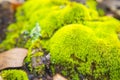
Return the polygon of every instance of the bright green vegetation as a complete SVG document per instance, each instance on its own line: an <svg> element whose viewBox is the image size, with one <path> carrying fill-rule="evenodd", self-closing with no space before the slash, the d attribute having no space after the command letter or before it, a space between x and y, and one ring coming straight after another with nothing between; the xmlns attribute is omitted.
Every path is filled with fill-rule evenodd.
<svg viewBox="0 0 120 80"><path fill-rule="evenodd" d="M3 80L29 80L27 75L26 72L25 72L21 70L5 70L1 72L0 75L2 76Z"/></svg>
<svg viewBox="0 0 120 80"><path fill-rule="evenodd" d="M118 79L119 79L119 75L116 75L119 73L119 70L117 70L119 67L120 59L117 57L120 56L120 46L116 44L120 44L118 38L116 38L117 36L117 34L113 32L100 34L101 33L96 32L97 30L92 29L88 27L78 24L74 24L66 26L65 26L57 31L51 39L50 42L51 61L51 62L57 66L63 67L61 69L61 73L67 75L71 72L70 79L72 79L75 77L72 75L76 74L79 75L79 73L83 74L85 76L89 79L90 79L89 77L91 76L95 78L95 80L99 79L102 80L108 78L106 77L109 77L104 75L109 75L111 80ZM112 38L111 42L110 42L110 38ZM78 71L79 72L75 71L76 68ZM117 71L116 72L112 72L115 71ZM113 75L114 73L115 75L115 76ZM108 37L109 39L107 39ZM114 54L114 58L113 56ZM115 73L117 72L117 74ZM79 80L79 78L77 79Z"/></svg>
<svg viewBox="0 0 120 80"><path fill-rule="evenodd" d="M24 5L19 8L16 14L16 23L14 23L8 26L8 30L6 38L0 45L0 49L5 50L7 50L16 47L20 47L27 48L28 50L28 55L25 61L25 62L29 63L30 61L30 70L33 71L32 60L34 56L39 64L39 60L37 60L37 57L41 58L44 54L44 50L46 50L50 52L51 60L51 68L53 73L60 73L64 76L65 76L69 79L75 80L79 80L79 75L81 75L90 80L119 80L119 76L120 72L119 68L120 60L119 58L120 54L120 43L119 39L118 34L120 34L120 21L114 18L106 16L101 16L99 12L96 7L97 3L93 0L87 0L86 6L82 4L74 2L71 2L67 0L28 0ZM38 65L34 67L35 71L39 74L44 74L44 69L45 67L43 63L42 65ZM33 2L36 1L36 3Z"/></svg>
<svg viewBox="0 0 120 80"><path fill-rule="evenodd" d="M16 47L24 47L23 43L24 39L25 37L26 39L26 34L23 33L28 33L27 37L28 36L32 30L36 25L36 23L38 23L41 29L41 32L42 38L50 38L54 33L55 32L61 27L65 25L76 23L85 24L85 21L94 20L94 19L98 19L98 13L94 10L89 9L84 6L84 5L73 2L72 3L67 0L62 1L58 0L45 0L47 1L41 0L36 0L36 5L34 5L33 0L29 0L31 1L27 1L23 6L19 8L16 14L16 16L17 22L9 26L8 29L6 40L4 40L0 46L0 48L5 48L5 50L8 49L18 46ZM11 44L5 47L3 46L7 44ZM14 34L15 33L17 34Z"/></svg>

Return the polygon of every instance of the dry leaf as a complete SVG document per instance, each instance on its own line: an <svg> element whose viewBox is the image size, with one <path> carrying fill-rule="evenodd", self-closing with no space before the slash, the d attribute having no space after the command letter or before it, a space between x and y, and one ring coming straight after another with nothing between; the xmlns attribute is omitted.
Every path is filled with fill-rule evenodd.
<svg viewBox="0 0 120 80"><path fill-rule="evenodd" d="M0 54L0 70L3 69L11 67L21 67L23 65L23 61L24 59L27 55L27 50L22 48L15 48L13 49L12 49L8 51L1 53Z"/></svg>
<svg viewBox="0 0 120 80"><path fill-rule="evenodd" d="M67 80L67 79L60 75L61 74L56 74L53 78L53 80Z"/></svg>

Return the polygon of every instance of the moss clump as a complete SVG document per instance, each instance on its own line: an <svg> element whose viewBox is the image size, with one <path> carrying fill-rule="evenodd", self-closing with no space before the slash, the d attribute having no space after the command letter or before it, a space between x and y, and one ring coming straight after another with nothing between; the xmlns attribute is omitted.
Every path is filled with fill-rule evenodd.
<svg viewBox="0 0 120 80"><path fill-rule="evenodd" d="M28 1L22 6L17 10L16 17L17 22L10 25L7 30L8 30L6 38L2 43L1 45L0 43L0 48L6 50L7 50L14 47L24 47L24 46L26 42L25 41L23 38L24 37L20 38L22 37L20 36L24 36L23 33L26 32L30 33L31 31L34 27L35 26L37 25L35 24L44 18L50 13L54 11L62 9L59 7L62 5L66 5L70 2L67 0L62 1L58 0L45 0L47 1L41 0L36 0L36 5L34 5L34 0L29 0L31 1ZM24 41L25 43L21 43ZM30 36L28 35L27 35L28 37ZM31 6L31 10L30 8ZM8 46L5 46L6 45Z"/></svg>
<svg viewBox="0 0 120 80"><path fill-rule="evenodd" d="M82 4L74 3L70 3L70 4L63 6L64 7L60 10L51 12L46 18L40 21L40 23L42 31L41 34L42 32L42 37L48 37L50 38L54 33L56 31L61 27L65 25L71 24L74 23L79 23L84 24L86 20L90 20L91 18L90 13L89 15L89 10L84 6Z"/></svg>
<svg viewBox="0 0 120 80"><path fill-rule="evenodd" d="M97 4L96 0L86 0L86 6L91 9L96 10L97 10Z"/></svg>
<svg viewBox="0 0 120 80"><path fill-rule="evenodd" d="M16 15L17 16L17 20L20 21L24 20L28 20L32 17L29 16L33 16L31 15L35 13L35 12L45 8L50 8L54 6L59 6L68 4L70 2L67 0L62 1L60 0L45 0L47 1L43 0L35 0L36 2L34 6L34 0L30 0L28 1L21 7L19 9ZM50 11L52 11L54 10L47 10L48 12L47 11L47 15L49 11L52 12ZM44 12L43 10L42 14L45 15L43 14Z"/></svg>
<svg viewBox="0 0 120 80"><path fill-rule="evenodd" d="M66 25L74 22L77 23L77 21L83 22L83 21L78 20L80 16L84 16L80 18L82 19L90 17L89 16L87 12L86 14L87 8L82 5L80 5L76 3L70 3L70 2L66 0L67 1L46 0L48 1L41 0L43 1L35 0L37 1L36 5L33 4L34 1L27 1L23 6L19 8L17 14L16 13L17 23L11 24L12 25L8 26L8 30L6 38L2 43L1 45L0 43L0 48L4 50L7 50L14 47L25 47L26 39L26 35L22 34L26 31L30 33L32 29L33 29L37 22L41 23L40 24L40 28L42 28L41 35L42 33L42 37L51 37L57 29L58 29L64 25ZM79 9L77 9L77 7L82 7ZM28 7L33 6L31 9ZM81 12L83 13L81 13L79 17L79 14ZM77 13L75 12L76 10L77 12ZM76 16L76 17L74 16L75 14ZM71 17L71 18L68 17L72 16ZM27 35L28 37L30 36L28 35ZM60 17L59 15L60 12ZM22 37L25 36L24 38ZM29 14L28 12L29 10ZM68 21L69 19L69 23ZM74 21L75 19L76 21ZM69 15L70 14L72 15ZM15 33L17 34L14 34ZM8 46L5 46L6 45Z"/></svg>
<svg viewBox="0 0 120 80"><path fill-rule="evenodd" d="M114 80L111 74L115 74L115 79L119 78L119 75L117 75L119 67L120 59L117 57L120 56L119 51L120 53L120 46L117 45L120 44L118 41L118 38L115 38L116 41L113 42L115 43L117 40L118 44L117 44L113 44L113 43L102 37L98 37L93 29L79 24L74 24L72 25L66 26L57 31L51 39L50 42L50 48L49 48L51 55L51 61L54 66L54 69L59 66L61 70L57 72L63 73L65 76L69 75L69 79L74 79L73 75L74 76L76 76L76 74L80 75L81 73L85 78L94 80L93 79L97 80L98 79L102 80L105 79L110 76L110 80ZM112 36L114 36L118 35L114 33L111 34L115 34ZM79 80L79 76L75 77ZM103 36L107 34L102 34ZM114 73L111 71L114 70ZM106 35L109 36L110 38L110 35ZM56 72L58 71L56 70L55 70ZM100 31L99 32L100 34Z"/></svg>
<svg viewBox="0 0 120 80"><path fill-rule="evenodd" d="M97 20L95 21L86 21L86 24L84 25L91 27L89 28L93 29L97 37L101 38L109 42L111 42L111 44L119 44L119 40L118 37L119 39L120 26L120 22L117 20L111 17L102 17Z"/></svg>
<svg viewBox="0 0 120 80"><path fill-rule="evenodd" d="M21 70L5 70L0 73L3 79L4 80L29 80L27 75L26 72L25 72Z"/></svg>
<svg viewBox="0 0 120 80"><path fill-rule="evenodd" d="M51 39L50 42L50 47L51 57L55 57L54 58L52 61L55 63L58 62L56 63L61 63L61 60L64 61L66 61L67 58L69 62L70 61L72 60L69 60L71 56L70 55L75 54L73 53L80 54L75 52L76 50L77 52L80 48L78 47L81 47L82 43L81 44L81 40L85 41L85 39L88 40L86 39L91 37L93 32L90 28L86 27L85 27L82 25L78 26L80 25L72 25L70 26L66 26L61 29L56 33L54 35ZM59 60L58 57L60 58L61 57L64 56L64 58L63 58ZM61 50L54 50L56 49L63 49ZM68 48L68 45L72 45L70 46ZM69 56L65 56L68 54ZM61 52L66 51L63 53ZM58 53L59 55L57 58ZM90 42L89 40L88 42ZM74 49L73 47L74 45ZM67 51L69 52L66 52Z"/></svg>
<svg viewBox="0 0 120 80"><path fill-rule="evenodd" d="M0 46L0 48L9 49L15 47L24 47L25 43L27 43L22 36L24 36L23 33L27 31L28 32L30 33L32 29L33 29L37 22L38 22L40 26L39 27L41 28L41 32L40 33L43 39L42 38L43 43L47 41L54 33L55 32L61 27L65 25L72 24L72 23L76 23L85 24L86 21L88 20L92 20L94 18L96 19L97 15L98 16L96 11L92 10L90 10L86 7L84 5L73 2L71 2L67 0L62 1L60 0L45 0L47 1L41 0L36 0L36 5L34 5L34 0L28 0L23 6L19 8L16 14L17 21L18 22L13 24L8 27L8 31L10 31L10 32L7 33L7 37L6 38ZM93 17L93 14L95 14L96 17ZM10 29L14 29L11 31L10 30ZM24 41L24 43L21 42ZM7 45L6 47L4 46ZM29 36L28 34L27 36ZM14 34L15 33L17 34Z"/></svg>

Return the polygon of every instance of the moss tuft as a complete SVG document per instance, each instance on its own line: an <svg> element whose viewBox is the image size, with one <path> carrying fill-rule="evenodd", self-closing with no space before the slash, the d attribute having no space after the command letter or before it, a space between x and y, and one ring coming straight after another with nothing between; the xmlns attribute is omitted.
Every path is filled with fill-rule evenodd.
<svg viewBox="0 0 120 80"><path fill-rule="evenodd" d="M4 80L29 80L27 75L26 72L25 72L21 70L5 70L0 73L3 79Z"/></svg>
<svg viewBox="0 0 120 80"><path fill-rule="evenodd" d="M70 4L63 6L64 7L60 10L56 11L54 11L48 15L45 19L41 20L40 23L42 31L41 34L42 32L42 37L51 37L54 33L55 32L61 27L65 25L71 24L74 23L79 23L84 24L86 20L90 20L91 18L91 17L87 8L81 4L74 3L70 3Z"/></svg>

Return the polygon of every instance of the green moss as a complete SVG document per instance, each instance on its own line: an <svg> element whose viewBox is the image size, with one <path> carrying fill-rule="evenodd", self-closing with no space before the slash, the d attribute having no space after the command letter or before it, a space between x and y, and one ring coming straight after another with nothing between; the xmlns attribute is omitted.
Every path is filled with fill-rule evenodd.
<svg viewBox="0 0 120 80"><path fill-rule="evenodd" d="M88 27L78 24L74 24L72 25L66 26L57 31L51 39L50 42L50 48L49 48L51 55L51 60L52 64L57 65L53 67L57 67L58 65L63 68L60 72L62 71L62 73L67 74L72 73L72 74L68 76L70 76L70 80L71 79L75 78L71 76L73 76L80 73L86 77L88 79L90 79L90 76L94 78L91 79L98 79L102 80L109 76L113 77L112 76L114 75L109 75L113 73L111 69L113 69L115 70L119 68L118 64L119 66L120 61L118 57L119 55L120 57L119 51L120 53L119 47L120 49L119 43L120 44L118 41L118 38L111 38L114 39L115 40L114 42L110 42L106 39L102 37L97 36L94 30ZM119 78L119 75L117 75L118 70L117 72L116 70L116 76L114 77ZM73 69L75 68L77 69L79 73L78 73ZM112 36L115 36L118 34L110 33L115 34ZM101 34L103 36L107 34ZM114 44L116 41L118 44ZM107 36L112 37L109 35L107 35ZM114 80L113 78L110 79ZM101 32L100 30L99 33ZM106 75L108 76L105 76Z"/></svg>
<svg viewBox="0 0 120 80"><path fill-rule="evenodd" d="M94 17L93 16L94 13L97 17L97 12L93 11L95 10L90 10L85 7L84 5L76 3L69 2L68 0L63 1L59 0L46 0L48 1L40 0L42 1L36 0L36 5L34 5L34 1L33 0L27 1L23 6L19 8L16 14L17 21L18 22L9 26L8 27L8 31L11 31L7 33L7 37L6 38L0 46L0 48L9 49L15 47L27 47L24 45L26 45L25 43L27 43L31 40L28 40L28 42L25 41L29 36L28 34L26 38L26 35L22 34L25 32L29 32L30 33L35 26L38 21L41 29L42 29L40 33L38 34L41 34L42 38L50 38L54 33L55 32L61 27L68 24L77 23L85 24L86 20L92 20L94 18L96 19L96 17ZM47 45L47 39L43 39L43 44L45 44ZM4 46L7 45L6 47ZM11 30L12 28L12 32ZM24 41L24 43L22 42ZM17 34L14 34L15 33Z"/></svg>
<svg viewBox="0 0 120 80"><path fill-rule="evenodd" d="M90 17L91 17L90 21L99 20L97 19L99 19L99 15L97 11L92 9L88 9ZM85 21L89 21L90 20L87 20Z"/></svg>
<svg viewBox="0 0 120 80"><path fill-rule="evenodd" d="M93 21L86 21L86 24L85 25L90 27L91 28L95 31L96 35L97 36L101 38L104 38L110 41L111 43L113 40L113 43L116 42L116 39L119 44L118 35L117 35L120 31L120 21L117 20L111 17L103 17L101 18L97 19L99 20ZM112 41L111 39L112 37Z"/></svg>
<svg viewBox="0 0 120 80"><path fill-rule="evenodd" d="M9 24L6 34L7 35L6 38L2 43L1 45L0 43L0 48L6 49L10 49L14 47L15 47L15 45L17 41L17 39L18 39L20 34L20 30L23 28L19 26L21 26L21 23L14 23L10 25ZM16 26L17 26L17 27L16 28Z"/></svg>
<svg viewBox="0 0 120 80"><path fill-rule="evenodd" d="M79 23L84 24L85 20L89 20L91 19L91 15L90 17L89 12L86 7L81 4L73 3L68 4L70 5L64 6L62 7L64 8L58 11L54 11L48 15L45 19L41 20L40 23L42 31L41 34L42 32L42 37L51 37L54 33L56 31L61 27L65 25L75 23Z"/></svg>
<svg viewBox="0 0 120 80"><path fill-rule="evenodd" d="M99 14L99 16L104 16L105 14L104 10L102 8L98 7L98 4L96 0L86 0L86 5L89 9L94 10L98 13L96 14ZM94 14L93 17L95 17Z"/></svg>
<svg viewBox="0 0 120 80"><path fill-rule="evenodd" d="M84 41L84 39L88 40L86 39L91 35L92 37L92 30L91 29L86 27L84 29L82 25L81 25L80 29L79 26L75 25L74 24L72 28L71 26L64 27L61 29L55 34L54 35L51 39L50 44L50 50L52 58L54 56L55 59L58 59L58 57L60 57L64 56L64 58L59 60L55 60L54 64L55 63L57 63L55 62L60 63L62 59L62 61L66 61L67 58L69 62L70 61L73 61L70 59L70 55L71 55L75 53L74 51L79 51L77 50L73 50L74 48L73 48L72 44L73 45L77 47L75 49L77 48L78 49L80 48L78 47L82 44L79 44L78 43L82 42L79 40L79 37L82 37ZM64 51L69 51L64 53L66 53L66 54L59 54L63 52L60 52L65 50L64 49L67 49ZM63 50L58 51L60 50L53 50L57 48L57 47L59 47L59 49L63 49ZM59 55L57 58L57 52ZM69 56L66 56L67 53L68 55L69 53ZM52 53L56 53L56 54L52 54ZM70 45L72 46L68 46L70 47L67 46ZM85 37L82 36L87 36ZM79 45L75 45L77 44L78 44ZM89 36L88 34L89 32ZM52 61L54 61L53 59ZM85 33L87 34L84 34ZM63 34L65 35L62 35ZM57 46L58 45L60 46ZM55 57L56 55L56 58Z"/></svg>
<svg viewBox="0 0 120 80"><path fill-rule="evenodd" d="M21 70L5 70L0 73L3 79L4 80L29 80L27 75L26 72L25 72Z"/></svg>
<svg viewBox="0 0 120 80"><path fill-rule="evenodd" d="M18 10L18 13L16 15L18 17L17 20L19 21L19 20L23 20L23 18L22 17L24 16L24 20L28 20L30 16L32 16L33 13L39 10L44 8L50 8L54 6L66 5L65 4L69 3L68 0L61 1L61 0L36 0L36 2L34 6L34 0L30 0L25 3L25 4ZM23 13L23 15L21 15L21 9ZM48 13L50 10L48 10ZM32 6L32 7L31 7ZM29 12L28 12L29 11ZM43 13L43 12L42 12ZM32 13L32 14L31 13ZM22 18L22 19L21 18Z"/></svg>
<svg viewBox="0 0 120 80"><path fill-rule="evenodd" d="M43 47L49 51L50 51L52 66L52 70L54 74L58 72L69 78L70 80L79 80L79 75L81 75L88 79L95 80L105 80L109 78L112 80L119 79L119 65L120 61L119 58L120 46L120 42L118 38L118 33L120 33L120 22L117 20L113 18L109 17L106 16L102 17L99 16L99 12L97 12L96 5L97 5L95 0L87 0L86 7L84 5L66 0L36 0L35 4L33 0L28 0L23 6L19 8L16 15L17 19L17 22L9 26L6 38L0 45L0 48L5 49L10 49L16 47L21 47L28 48L28 55L25 61L26 63L30 63L30 70L33 71L32 60L33 56L35 59L36 57L36 62L41 62L37 58L38 57L42 57L44 54L42 50ZM45 68L44 63L43 65L39 65L33 68L38 74L44 74L43 68L44 69ZM36 27L36 23L40 23L38 27ZM24 33L28 33L25 36Z"/></svg>
<svg viewBox="0 0 120 80"><path fill-rule="evenodd" d="M29 1L25 4L24 4L23 8L24 16L22 15L23 18L27 20L28 20L28 24L30 29L31 29L31 27L35 26L36 21L37 22L40 22L40 26L42 27L42 36L44 37L48 36L46 37L51 37L51 36L54 32L55 31L64 25L70 24L73 23L84 23L85 20L91 20L89 19L93 16L90 17L90 15L95 13L96 14L95 12L91 10L92 11L88 11L86 7L81 4L73 3L71 3L67 1L57 1L53 0L53 1L48 0L48 2L46 1L42 1L44 3L41 4L40 2L42 2L40 1L38 1L38 3L33 7L32 8L34 9L28 9L27 10L28 6L33 6L32 1ZM20 14L21 14L19 10L17 14L18 22L20 17L21 20L21 18ZM55 4L51 6L49 6L47 5L50 4ZM30 10L33 13L31 14L30 15ZM25 10L29 11L29 13L24 11L27 11ZM89 12L93 12L91 13L89 15ZM39 6L38 4L39 3ZM45 6L46 5L48 6Z"/></svg>
<svg viewBox="0 0 120 80"><path fill-rule="evenodd" d="M100 16L105 16L105 12L102 8L98 8L98 10L97 10Z"/></svg>
<svg viewBox="0 0 120 80"><path fill-rule="evenodd" d="M93 10L96 10L97 8L97 4L96 0L86 0L86 3L87 7Z"/></svg>

